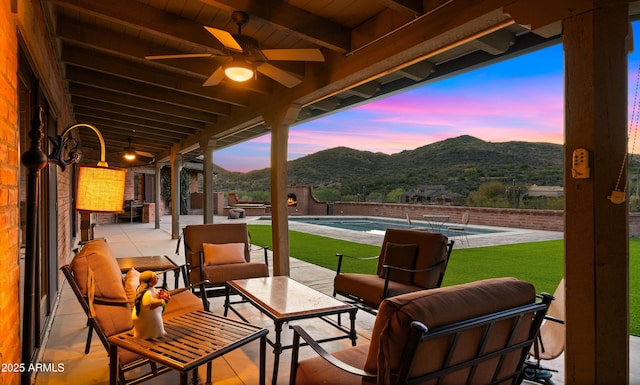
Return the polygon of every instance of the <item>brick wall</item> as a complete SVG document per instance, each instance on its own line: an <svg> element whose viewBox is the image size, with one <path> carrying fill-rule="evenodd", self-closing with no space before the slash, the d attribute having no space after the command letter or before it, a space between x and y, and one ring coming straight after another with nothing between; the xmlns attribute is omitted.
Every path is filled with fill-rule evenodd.
<svg viewBox="0 0 640 385"><path fill-rule="evenodd" d="M0 10L0 76L0 133L0 246L0 305L0 363L20 363L20 335L19 292L19 267L18 263L19 247L19 205L18 193L19 173L19 132L17 128L18 117L17 100L17 40L14 23L7 2L3 1ZM17 384L20 376L2 371L0 375L0 384Z"/></svg>
<svg viewBox="0 0 640 385"><path fill-rule="evenodd" d="M465 211L470 211L470 224L554 231L564 231L564 216L562 210L532 210L489 208L474 208L450 206L403 204L388 204L368 202L334 202L333 215L353 215L376 216L399 218L409 218L413 220L422 220L425 214L449 216L451 221L460 220ZM629 224L629 236L640 237L640 213L630 213Z"/></svg>
<svg viewBox="0 0 640 385"><path fill-rule="evenodd" d="M21 187L20 179L25 173L20 171L20 154L26 150L26 137L21 139L19 126L23 125L28 132L28 122L19 121L18 82L18 33L21 37L22 47L39 82L39 86L46 98L50 109L57 120L57 133L61 132L72 123L68 102L64 93L64 86L53 58L46 28L39 3L30 1L10 1L2 0L0 4L0 72L0 123L0 363L21 363L19 270L20 251L19 244L19 202L24 199L25 187ZM57 169L57 200L58 214L57 218L58 264L66 263L69 258L72 238L70 223L71 208L69 199L71 173ZM12 385L20 383L20 374L1 371L0 384ZM50 293L53 297L58 293Z"/></svg>

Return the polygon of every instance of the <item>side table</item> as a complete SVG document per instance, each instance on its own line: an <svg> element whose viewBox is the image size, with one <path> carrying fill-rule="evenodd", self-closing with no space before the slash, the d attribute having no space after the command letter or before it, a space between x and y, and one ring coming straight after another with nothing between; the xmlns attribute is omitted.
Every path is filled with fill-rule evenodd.
<svg viewBox="0 0 640 385"><path fill-rule="evenodd" d="M162 281L166 283L166 271L174 268L175 288L178 288L178 283L180 274L182 271L183 276L186 276L185 266L179 266L167 256L157 255L159 256L147 256L129 257L115 258L123 274L133 268L141 272L147 270L158 272L164 272Z"/></svg>

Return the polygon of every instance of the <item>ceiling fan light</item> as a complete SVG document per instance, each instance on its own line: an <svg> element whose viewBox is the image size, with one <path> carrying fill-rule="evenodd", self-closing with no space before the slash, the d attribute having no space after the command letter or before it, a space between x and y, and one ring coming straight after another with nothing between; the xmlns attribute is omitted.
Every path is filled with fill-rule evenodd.
<svg viewBox="0 0 640 385"><path fill-rule="evenodd" d="M250 79L254 76L254 72L252 68L246 63L238 61L234 61L225 66L224 71L226 76L230 79L238 82L242 82L246 81Z"/></svg>
<svg viewBox="0 0 640 385"><path fill-rule="evenodd" d="M130 161L132 161L136 159L136 154L132 152L125 152L123 156L125 160Z"/></svg>

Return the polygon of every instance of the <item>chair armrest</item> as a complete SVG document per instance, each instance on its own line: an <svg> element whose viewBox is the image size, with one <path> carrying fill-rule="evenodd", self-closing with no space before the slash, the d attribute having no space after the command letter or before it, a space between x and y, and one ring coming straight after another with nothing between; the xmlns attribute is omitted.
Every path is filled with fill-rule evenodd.
<svg viewBox="0 0 640 385"><path fill-rule="evenodd" d="M190 290L197 287L199 288L210 283L210 281L206 280L194 284L188 285L190 286L174 289L169 291L169 294L172 295L178 294L184 291Z"/></svg>
<svg viewBox="0 0 640 385"><path fill-rule="evenodd" d="M387 294L390 272L390 270L394 270L411 273L416 273L427 272L432 270L436 268L445 263L445 259L441 261L436 263L426 268L422 269L408 269L390 265L383 264L382 268L385 280L384 284L383 293L383 298L387 298Z"/></svg>
<svg viewBox="0 0 640 385"><path fill-rule="evenodd" d="M338 263L336 271L336 275L340 274L343 258L344 257L345 257L357 260L372 260L380 258L378 257L380 256L364 257L358 257L346 255L339 253L335 253L338 258Z"/></svg>
<svg viewBox="0 0 640 385"><path fill-rule="evenodd" d="M387 274L386 272L390 270L391 269L405 272L414 273L428 272L438 267L444 263L444 260L423 269L408 269L390 265L383 265L382 267L385 272L385 276L385 278Z"/></svg>
<svg viewBox="0 0 640 385"><path fill-rule="evenodd" d="M565 323L564 320L548 315L545 315L545 320L547 320L561 324L563 324Z"/></svg>
<svg viewBox="0 0 640 385"><path fill-rule="evenodd" d="M125 304L133 305L133 302L120 300L115 300L100 298L93 298L91 302L106 305L127 305ZM90 302L88 298L87 297L87 302Z"/></svg>
<svg viewBox="0 0 640 385"><path fill-rule="evenodd" d="M300 336L304 340L306 345L310 346L315 352L332 365L344 371L362 377L375 379L377 378L377 374L367 372L364 370L350 365L338 359L327 351L321 346L299 325L290 325L289 328L294 330L294 334L293 349L295 349L295 357L292 357L292 369L291 378L295 380L295 374L294 370L297 370L297 354L300 344Z"/></svg>

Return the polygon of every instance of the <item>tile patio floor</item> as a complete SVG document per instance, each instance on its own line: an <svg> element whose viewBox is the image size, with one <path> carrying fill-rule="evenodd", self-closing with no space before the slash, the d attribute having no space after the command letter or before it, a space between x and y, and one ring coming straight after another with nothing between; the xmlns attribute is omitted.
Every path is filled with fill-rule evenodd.
<svg viewBox="0 0 640 385"><path fill-rule="evenodd" d="M40 373L35 379L35 384L109 384L108 357L98 338L94 336L90 354L84 354L84 345L87 333L86 317L67 284L64 280L49 332L45 339L39 361L45 363L64 364L64 372ZM171 216L162 216L160 229L154 229L154 224L126 223L96 226L95 237L105 237L116 256L167 255L179 264L184 264L184 255L182 247L176 252L177 240L171 240ZM238 384L257 385L258 342L254 342L241 349L237 349L213 362L213 383L227 385ZM333 271L291 258L290 266L291 278L315 289L330 295L332 291ZM506 235L469 236L471 247L563 238L561 233L540 231L519 230ZM289 228L333 237L378 245L382 244L382 236L328 228L321 226L292 223ZM358 335L358 344L368 342L375 317L360 310L357 315L356 327ZM271 321L249 305L236 306L250 322L274 329ZM319 320L300 321L315 336L324 336L337 332ZM291 350L286 350L281 356L277 383L288 384ZM563 356L546 365L561 371L552 375L556 385L563 385ZM152 384L174 384L180 382L177 373L169 373L146 383ZM640 337L631 339L631 362L640 362ZM351 345L348 339L323 344L331 352ZM188 224L202 223L202 216L183 216L179 219L181 229ZM640 368L634 364L631 368L631 384L640 384ZM270 383L273 354L267 345L267 383ZM222 315L222 300L211 299L212 310ZM283 343L291 343L291 334L286 329L283 333ZM226 217L215 217L214 224L229 221ZM255 218L245 218L253 223L271 223ZM312 355L309 349L302 348L301 357ZM456 248L467 247L468 245L457 243ZM262 258L261 251L256 251L256 258ZM204 378L204 367L200 375Z"/></svg>

